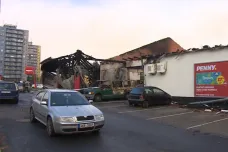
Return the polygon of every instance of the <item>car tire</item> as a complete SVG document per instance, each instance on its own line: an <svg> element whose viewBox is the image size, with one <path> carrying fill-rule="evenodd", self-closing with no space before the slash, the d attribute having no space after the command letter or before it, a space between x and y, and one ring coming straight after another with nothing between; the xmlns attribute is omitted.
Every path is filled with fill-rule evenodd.
<svg viewBox="0 0 228 152"><path fill-rule="evenodd" d="M33 109L31 107L30 112L30 123L35 123L37 121L35 117L35 115Z"/></svg>
<svg viewBox="0 0 228 152"><path fill-rule="evenodd" d="M172 101L167 101L166 105L167 103L167 105L171 105Z"/></svg>
<svg viewBox="0 0 228 152"><path fill-rule="evenodd" d="M125 93L125 98L124 96L125 100L128 100L129 93Z"/></svg>
<svg viewBox="0 0 228 152"><path fill-rule="evenodd" d="M14 99L13 100L13 104L18 104L19 100L18 98Z"/></svg>
<svg viewBox="0 0 228 152"><path fill-rule="evenodd" d="M50 137L56 136L55 135L55 133L53 123L51 118L49 117L48 116L46 129L49 136Z"/></svg>
<svg viewBox="0 0 228 152"><path fill-rule="evenodd" d="M96 130L91 133L95 134L99 134L100 133L100 129L98 130Z"/></svg>
<svg viewBox="0 0 228 152"><path fill-rule="evenodd" d="M128 101L128 105L131 106L133 106L133 103L130 101Z"/></svg>
<svg viewBox="0 0 228 152"><path fill-rule="evenodd" d="M142 108L148 108L149 106L149 105L148 101L143 101L142 106Z"/></svg>
<svg viewBox="0 0 228 152"><path fill-rule="evenodd" d="M102 100L102 96L100 94L96 94L94 97L94 101L97 102L103 101Z"/></svg>

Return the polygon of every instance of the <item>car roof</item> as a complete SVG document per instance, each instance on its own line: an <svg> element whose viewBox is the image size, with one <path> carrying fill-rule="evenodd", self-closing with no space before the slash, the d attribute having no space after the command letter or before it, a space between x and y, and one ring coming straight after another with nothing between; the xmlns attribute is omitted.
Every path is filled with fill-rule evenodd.
<svg viewBox="0 0 228 152"><path fill-rule="evenodd" d="M134 87L137 88L157 88L153 86L140 86L138 87Z"/></svg>
<svg viewBox="0 0 228 152"><path fill-rule="evenodd" d="M79 91L67 89L45 89L46 91L53 92L77 92Z"/></svg>
<svg viewBox="0 0 228 152"><path fill-rule="evenodd" d="M0 81L0 83L13 83L15 82L4 81Z"/></svg>

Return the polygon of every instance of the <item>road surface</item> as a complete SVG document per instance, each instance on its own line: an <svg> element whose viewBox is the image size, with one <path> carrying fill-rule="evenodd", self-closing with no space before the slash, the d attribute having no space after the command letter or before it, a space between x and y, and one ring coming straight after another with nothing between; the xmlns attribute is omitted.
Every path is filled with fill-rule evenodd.
<svg viewBox="0 0 228 152"><path fill-rule="evenodd" d="M172 114L170 109L170 114L164 115L164 113L157 115L151 115L154 114L161 113L162 109L156 108L144 115L145 110L139 108L129 107L122 102L115 103L104 103L94 104L104 112L106 121L105 127L102 130L99 135L91 134L70 135L64 136L59 136L52 138L48 137L44 126L38 123L30 124L28 120L29 117L28 112L28 108L30 104L32 94L26 93L20 95L20 101L18 105L2 104L0 106L0 147L5 147L4 152L64 152L62 151L73 152L77 151L86 152L209 152L227 152L228 146L228 140L227 136L220 136L216 134L203 133L195 130L187 129L166 123L173 118L179 118L183 115L190 115L192 112L180 111L178 115ZM168 120L164 122L157 120L163 120ZM184 121L189 121L185 119Z"/></svg>

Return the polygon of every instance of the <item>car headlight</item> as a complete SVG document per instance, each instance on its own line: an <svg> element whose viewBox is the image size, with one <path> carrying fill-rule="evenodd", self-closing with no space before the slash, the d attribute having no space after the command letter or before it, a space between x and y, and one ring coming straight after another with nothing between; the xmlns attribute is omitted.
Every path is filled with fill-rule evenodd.
<svg viewBox="0 0 228 152"><path fill-rule="evenodd" d="M90 95L93 95L95 93L93 92L89 92Z"/></svg>
<svg viewBox="0 0 228 152"><path fill-rule="evenodd" d="M103 121L104 120L104 116L102 114L100 115L95 115L95 120L98 121Z"/></svg>
<svg viewBox="0 0 228 152"><path fill-rule="evenodd" d="M77 117L59 117L59 121L63 123L73 123L77 122Z"/></svg>

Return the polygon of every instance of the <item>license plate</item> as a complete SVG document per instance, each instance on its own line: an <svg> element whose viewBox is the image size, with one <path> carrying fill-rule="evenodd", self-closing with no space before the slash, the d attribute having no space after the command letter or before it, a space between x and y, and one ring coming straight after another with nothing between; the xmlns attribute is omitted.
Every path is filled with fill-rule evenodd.
<svg viewBox="0 0 228 152"><path fill-rule="evenodd" d="M9 91L1 91L1 93L12 93Z"/></svg>
<svg viewBox="0 0 228 152"><path fill-rule="evenodd" d="M94 123L89 123L85 124L79 124L79 128L85 128L94 127Z"/></svg>

